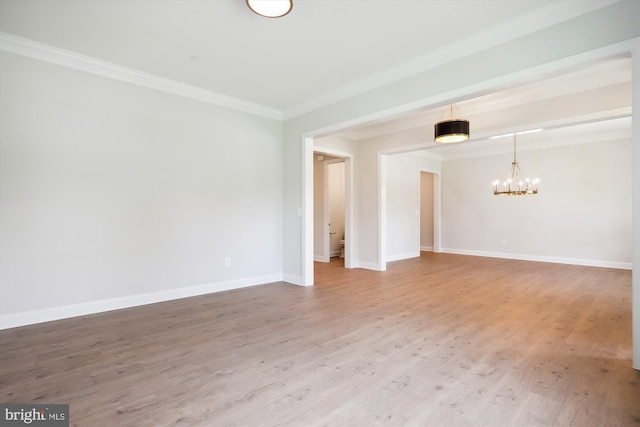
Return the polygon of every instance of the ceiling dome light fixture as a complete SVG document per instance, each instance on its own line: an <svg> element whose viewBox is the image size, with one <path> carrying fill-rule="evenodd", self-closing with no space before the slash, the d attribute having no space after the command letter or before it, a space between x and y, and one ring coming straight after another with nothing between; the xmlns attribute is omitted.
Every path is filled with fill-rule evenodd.
<svg viewBox="0 0 640 427"><path fill-rule="evenodd" d="M493 189L494 195L523 195L538 194L538 184L541 180L537 179L531 180L527 178L523 181L520 177L521 172L516 159L516 134L513 134L514 146L514 155L512 165L505 181L501 182L497 180L493 182Z"/></svg>
<svg viewBox="0 0 640 427"><path fill-rule="evenodd" d="M286 15L293 9L293 0L246 0L247 6L255 13L261 16L271 18L278 18Z"/></svg>
<svg viewBox="0 0 640 427"><path fill-rule="evenodd" d="M442 143L451 143L464 141L469 139L469 121L464 119L453 118L453 104L450 105L450 118L439 122L434 125L435 142Z"/></svg>

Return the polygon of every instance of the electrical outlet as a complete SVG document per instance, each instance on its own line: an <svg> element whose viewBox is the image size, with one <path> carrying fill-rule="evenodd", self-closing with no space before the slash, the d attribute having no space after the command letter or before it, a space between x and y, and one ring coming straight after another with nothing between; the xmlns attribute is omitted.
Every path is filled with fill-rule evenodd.
<svg viewBox="0 0 640 427"><path fill-rule="evenodd" d="M230 257L226 257L225 260L225 266L230 266L231 264L231 259Z"/></svg>

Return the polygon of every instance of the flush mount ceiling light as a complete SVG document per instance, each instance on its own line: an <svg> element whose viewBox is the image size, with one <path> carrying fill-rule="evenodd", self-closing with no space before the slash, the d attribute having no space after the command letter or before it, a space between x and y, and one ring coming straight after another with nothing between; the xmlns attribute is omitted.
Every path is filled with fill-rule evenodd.
<svg viewBox="0 0 640 427"><path fill-rule="evenodd" d="M469 121L464 119L453 118L453 104L450 105L450 118L439 122L434 125L435 142L442 143L451 143L464 141L469 139Z"/></svg>
<svg viewBox="0 0 640 427"><path fill-rule="evenodd" d="M271 18L278 18L287 15L292 10L293 4L293 0L246 0L247 6L255 13L261 16Z"/></svg>
<svg viewBox="0 0 640 427"><path fill-rule="evenodd" d="M535 179L531 180L527 178L523 180L520 176L521 172L516 157L516 134L513 134L514 148L514 155L512 165L505 181L497 180L493 182L493 189L494 195L524 195L537 194L539 179Z"/></svg>

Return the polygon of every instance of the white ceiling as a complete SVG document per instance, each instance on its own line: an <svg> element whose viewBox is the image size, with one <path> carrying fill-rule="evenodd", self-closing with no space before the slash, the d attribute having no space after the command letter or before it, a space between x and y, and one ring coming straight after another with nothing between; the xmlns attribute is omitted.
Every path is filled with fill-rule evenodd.
<svg viewBox="0 0 640 427"><path fill-rule="evenodd" d="M617 0L294 0L293 12L281 19L262 18L249 11L243 0L0 0L0 31L131 68L274 109L289 117L424 70L450 60L502 42L604 6ZM483 98L482 102L504 103L509 101L496 96ZM535 90L522 88L531 99L542 95ZM475 107L465 104L463 111L471 113ZM508 97L520 96L513 90Z"/></svg>

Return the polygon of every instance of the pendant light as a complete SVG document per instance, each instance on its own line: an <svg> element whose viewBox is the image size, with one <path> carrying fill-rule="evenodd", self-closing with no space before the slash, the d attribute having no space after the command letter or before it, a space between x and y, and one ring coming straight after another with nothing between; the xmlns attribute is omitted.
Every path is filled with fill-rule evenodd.
<svg viewBox="0 0 640 427"><path fill-rule="evenodd" d="M451 143L464 141L469 139L469 121L464 119L457 118L453 118L453 104L450 105L450 118L439 122L434 125L435 142L442 143Z"/></svg>
<svg viewBox="0 0 640 427"><path fill-rule="evenodd" d="M255 13L261 16L271 18L277 18L285 16L292 10L293 4L293 0L246 0L247 6Z"/></svg>

